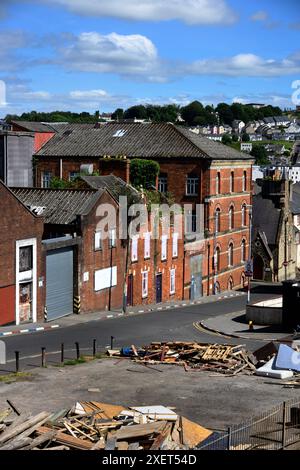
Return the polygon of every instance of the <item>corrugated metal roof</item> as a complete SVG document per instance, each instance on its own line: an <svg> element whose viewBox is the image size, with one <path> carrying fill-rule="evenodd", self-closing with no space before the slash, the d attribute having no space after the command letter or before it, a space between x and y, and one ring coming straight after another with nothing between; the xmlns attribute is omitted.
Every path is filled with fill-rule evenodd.
<svg viewBox="0 0 300 470"><path fill-rule="evenodd" d="M91 188L98 189L108 189L112 196L118 201L120 195L125 195L127 190L131 192L137 196L139 196L139 192L134 188L130 185L125 183L122 179L113 175L105 175L103 176L81 176L81 179L87 183Z"/></svg>
<svg viewBox="0 0 300 470"><path fill-rule="evenodd" d="M115 156L121 155L133 158L170 158L179 157L209 159L246 160L253 159L248 154L242 153L222 144L210 141L206 138L195 134L185 128L168 123L108 123L95 127L85 129L78 127L61 129L37 154L38 156L65 157L101 157L106 155Z"/></svg>
<svg viewBox="0 0 300 470"><path fill-rule="evenodd" d="M45 223L54 224L71 224L75 223L77 216L87 214L91 209L101 195L102 191L93 190L93 189L80 190L58 189L23 188L11 188L12 191L22 203L33 210L33 212L44 217Z"/></svg>
<svg viewBox="0 0 300 470"><path fill-rule="evenodd" d="M12 121L11 123L14 125L21 127L21 128L30 132L50 133L56 131L50 125L41 123L40 122L20 121Z"/></svg>

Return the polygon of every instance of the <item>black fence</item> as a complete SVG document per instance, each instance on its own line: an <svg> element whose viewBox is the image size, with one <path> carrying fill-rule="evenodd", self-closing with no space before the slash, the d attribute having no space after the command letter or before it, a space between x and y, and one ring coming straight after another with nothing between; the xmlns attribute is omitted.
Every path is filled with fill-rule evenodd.
<svg viewBox="0 0 300 470"><path fill-rule="evenodd" d="M297 447L298 441L300 449L300 399L294 399L282 403L263 413L258 416L253 417L240 424L228 428L228 431L218 435L214 433L204 442L197 447L201 450L279 450L294 446Z"/></svg>

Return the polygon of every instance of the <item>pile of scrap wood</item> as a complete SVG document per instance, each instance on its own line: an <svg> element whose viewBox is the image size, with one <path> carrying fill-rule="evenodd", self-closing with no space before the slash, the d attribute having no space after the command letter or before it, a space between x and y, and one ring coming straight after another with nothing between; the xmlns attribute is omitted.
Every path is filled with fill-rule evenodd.
<svg viewBox="0 0 300 470"><path fill-rule="evenodd" d="M245 350L244 345L231 346L233 345L212 344L208 344L193 342L177 342L153 342L148 346L138 349L133 345L129 348L123 348L119 351L109 350L108 354L112 356L124 356L131 357L134 361L146 364L172 364L183 365L186 370L207 370L225 374L236 375L239 373L253 374L256 370L255 364L258 362L253 355Z"/></svg>
<svg viewBox="0 0 300 470"><path fill-rule="evenodd" d="M162 406L132 407L128 408L96 402L77 402L71 410L61 410L54 414L43 412L31 417L27 414L12 415L12 409L0 410L0 450L138 450L159 450L192 449L212 434L209 430L178 415L172 409Z"/></svg>

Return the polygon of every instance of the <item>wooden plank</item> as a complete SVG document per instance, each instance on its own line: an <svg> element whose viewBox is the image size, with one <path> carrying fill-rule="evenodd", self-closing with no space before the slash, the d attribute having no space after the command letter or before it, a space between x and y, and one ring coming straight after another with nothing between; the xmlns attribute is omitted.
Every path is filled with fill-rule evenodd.
<svg viewBox="0 0 300 470"><path fill-rule="evenodd" d="M89 450L93 447L93 443L92 442L83 440L76 437L71 436L67 434L63 431L59 431L56 436L55 435L54 441L64 445L70 446L69 447L81 450ZM42 426L37 430L38 434L42 434L48 432L50 428L46 426Z"/></svg>
<svg viewBox="0 0 300 470"><path fill-rule="evenodd" d="M107 442L106 440L105 450L109 450L110 451L115 449L116 447L116 438L111 436L112 435L108 435Z"/></svg>
<svg viewBox="0 0 300 470"><path fill-rule="evenodd" d="M26 446L30 444L32 441L32 439L28 437L24 438L17 438L9 442L0 448L1 452L3 450L16 450L21 449Z"/></svg>
<svg viewBox="0 0 300 470"><path fill-rule="evenodd" d="M55 437L57 433L57 431L55 430L50 430L50 431L44 434L40 435L32 440L32 442L27 446L22 449L24 450L30 450L43 444L48 441L52 441Z"/></svg>
<svg viewBox="0 0 300 470"><path fill-rule="evenodd" d="M164 428L167 422L165 421L159 421L159 422L137 425L129 426L125 426L118 430L116 434L117 440L125 440L134 438L138 437L142 437L150 435L154 433L160 433Z"/></svg>
<svg viewBox="0 0 300 470"><path fill-rule="evenodd" d="M121 441L117 443L117 447L119 451L124 451L128 450L129 445L128 442L124 441Z"/></svg>
<svg viewBox="0 0 300 470"><path fill-rule="evenodd" d="M23 433L30 428L30 429L34 426L40 423L46 419L48 419L51 414L46 412L42 412L35 416L18 425L19 426L14 426L12 429L11 425L5 432L0 435L0 445L3 444L8 441L14 437L18 435L22 435L22 437L27 437Z"/></svg>

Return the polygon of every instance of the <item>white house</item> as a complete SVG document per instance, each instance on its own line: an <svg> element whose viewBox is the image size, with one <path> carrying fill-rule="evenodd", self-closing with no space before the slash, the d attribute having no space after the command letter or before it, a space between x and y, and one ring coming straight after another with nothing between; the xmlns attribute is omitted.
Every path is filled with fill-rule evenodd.
<svg viewBox="0 0 300 470"><path fill-rule="evenodd" d="M233 130L238 133L241 133L242 131L245 126L245 122L241 120L234 120L232 124L233 126Z"/></svg>
<svg viewBox="0 0 300 470"><path fill-rule="evenodd" d="M242 142L240 145L240 150L243 152L251 153L249 152L251 152L253 147L252 143L248 142Z"/></svg>

